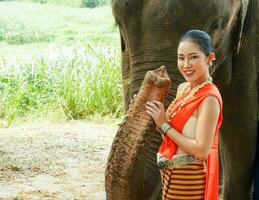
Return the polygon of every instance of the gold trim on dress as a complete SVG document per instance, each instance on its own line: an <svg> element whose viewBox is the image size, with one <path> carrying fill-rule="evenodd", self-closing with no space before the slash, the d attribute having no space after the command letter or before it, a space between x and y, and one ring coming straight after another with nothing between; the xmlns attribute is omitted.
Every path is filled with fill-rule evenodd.
<svg viewBox="0 0 259 200"><path fill-rule="evenodd" d="M202 161L200 159L192 155L184 155L182 156L176 157L171 160L167 160L163 161L157 163L159 169L173 168L180 166L181 166L193 163L198 161Z"/></svg>

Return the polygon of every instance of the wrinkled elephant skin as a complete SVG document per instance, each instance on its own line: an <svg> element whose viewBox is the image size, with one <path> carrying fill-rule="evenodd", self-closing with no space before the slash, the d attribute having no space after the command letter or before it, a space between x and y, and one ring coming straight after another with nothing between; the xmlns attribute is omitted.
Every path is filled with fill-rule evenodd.
<svg viewBox="0 0 259 200"><path fill-rule="evenodd" d="M161 141L161 135L157 133L154 133L155 126L153 120L146 112L145 106L147 101L155 100L164 102L170 86L170 80L167 74L165 67L161 67L157 70L147 72L143 83L133 103L130 107L125 117L124 122L121 123L112 145L112 147L107 164L105 179L105 186L108 200L146 200L152 197L152 193L147 191L157 191L156 189L160 187L159 178L159 171L156 165L156 157L154 156L157 149L154 149L154 144L159 144ZM154 177L154 182L148 182Z"/></svg>
<svg viewBox="0 0 259 200"><path fill-rule="evenodd" d="M210 70L212 76L222 95L223 101L223 122L220 135L220 148L221 172L223 187L223 200L246 200L251 198L251 190L256 148L256 142L259 114L259 53L259 0L159 0L112 0L112 11L119 28L121 43L122 65L122 82L124 97L125 111L127 111L132 96L138 92L147 71L155 69L162 65L167 67L168 74L173 83L165 102L167 107L175 96L177 87L184 80L177 68L177 48L179 40L183 33L191 29L199 29L208 32L212 37L215 49L216 60ZM158 181L152 175L146 178L152 177L149 182ZM147 188L147 193L153 192ZM159 144L155 143L157 149Z"/></svg>

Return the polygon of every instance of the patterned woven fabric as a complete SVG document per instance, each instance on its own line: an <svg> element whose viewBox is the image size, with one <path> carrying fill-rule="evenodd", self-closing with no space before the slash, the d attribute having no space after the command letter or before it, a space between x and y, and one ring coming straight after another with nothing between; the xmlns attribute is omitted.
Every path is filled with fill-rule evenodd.
<svg viewBox="0 0 259 200"><path fill-rule="evenodd" d="M165 200L203 200L204 198L205 193L206 175L206 170L205 163L202 161L198 161L193 163L173 168L171 168L160 170L162 181L162 199Z"/></svg>
<svg viewBox="0 0 259 200"><path fill-rule="evenodd" d="M216 86L212 83L206 85L202 88L191 98L189 100L178 112L176 116L170 118L169 121L170 125L174 128L181 134L185 125L188 120L193 113L199 106L204 99L209 96L214 96L218 99L220 106L220 113L217 124L212 145L210 151L208 158L206 160L206 169L207 167L206 173L205 196L204 200L218 200L218 193L219 175L218 152L218 140L219 130L221 126L223 118L222 109L223 105L222 104L222 99L219 91ZM170 137L166 135L163 139L163 141L159 148L159 154L168 159L172 159L175 155L177 151L177 146L174 142ZM172 113L174 109L172 108Z"/></svg>
<svg viewBox="0 0 259 200"><path fill-rule="evenodd" d="M192 163L200 160L200 159L194 156L190 155L183 155L185 156L180 156L175 158L171 160L170 159L162 161L157 163L159 169L162 169L160 170L167 168L173 168L184 165Z"/></svg>

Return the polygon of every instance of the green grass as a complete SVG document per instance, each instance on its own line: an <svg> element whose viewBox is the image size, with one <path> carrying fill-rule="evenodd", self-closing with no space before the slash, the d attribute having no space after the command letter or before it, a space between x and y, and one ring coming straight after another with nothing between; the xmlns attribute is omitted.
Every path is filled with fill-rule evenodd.
<svg viewBox="0 0 259 200"><path fill-rule="evenodd" d="M109 4L109 1L107 0L21 0L19 1L28 2L34 2L44 4L64 5L68 6L77 7L94 7L98 6L107 5Z"/></svg>
<svg viewBox="0 0 259 200"><path fill-rule="evenodd" d="M19 1L28 2L33 2L43 4L47 4L62 5L70 6L75 7L81 7L82 3L82 0L21 0Z"/></svg>
<svg viewBox="0 0 259 200"><path fill-rule="evenodd" d="M30 63L25 64L23 63L8 66L8 70L2 70L0 78L0 117L4 121L1 126L9 126L15 117L24 117L31 113L40 113L44 116L51 112L57 112L69 119L83 119L88 116L98 113L102 116L109 115L116 117L120 116L122 111L122 98L120 72L117 51L113 49L104 49L101 47L94 47L89 45L84 47L65 48L59 52L54 49L51 53L53 57L51 60L50 57L37 59Z"/></svg>
<svg viewBox="0 0 259 200"><path fill-rule="evenodd" d="M117 29L111 12L111 8L107 7L95 8L96 9L82 8L73 8L69 7L35 3L13 2L0 2L0 11L1 15L0 22L0 40L9 44L22 44L44 42L51 43L55 42L71 44L75 41L86 42L90 41L107 45L114 45L114 41L118 39Z"/></svg>
<svg viewBox="0 0 259 200"><path fill-rule="evenodd" d="M95 115L103 116L108 115L118 118L122 113L122 95L121 86L120 57L118 48L119 44L117 29L114 25L114 20L111 14L111 9L107 7L91 9L83 8L71 8L64 6L53 6L42 4L18 2L0 2L0 10L1 16L0 31L1 37L0 50L0 127L8 127L14 120L25 118L29 116L44 117L51 115L53 113L61 118L72 119L83 119Z"/></svg>

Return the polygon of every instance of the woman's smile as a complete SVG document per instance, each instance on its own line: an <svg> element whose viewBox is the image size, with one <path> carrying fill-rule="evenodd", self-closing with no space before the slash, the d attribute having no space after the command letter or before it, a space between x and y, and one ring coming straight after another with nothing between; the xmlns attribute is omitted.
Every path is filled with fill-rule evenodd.
<svg viewBox="0 0 259 200"><path fill-rule="evenodd" d="M186 81L190 83L193 88L199 84L200 84L208 79L209 75L209 71L208 67L209 57L206 56L201 50L199 46L191 41L184 41L179 44L178 49L178 68L179 70L186 80Z"/></svg>
<svg viewBox="0 0 259 200"><path fill-rule="evenodd" d="M188 77L192 76L195 72L195 70L184 70L184 75Z"/></svg>

